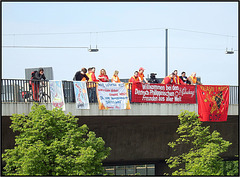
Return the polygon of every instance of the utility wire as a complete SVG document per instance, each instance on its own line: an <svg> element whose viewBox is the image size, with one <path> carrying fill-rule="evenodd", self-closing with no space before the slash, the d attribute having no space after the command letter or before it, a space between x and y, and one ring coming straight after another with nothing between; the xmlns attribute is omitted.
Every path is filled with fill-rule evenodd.
<svg viewBox="0 0 240 177"><path fill-rule="evenodd" d="M120 30L104 31L88 32L75 32L59 33L34 33L12 34L2 34L6 36L13 35L72 35L76 34L93 33L106 33L123 32L138 31L155 30L160 30L165 29L167 28L149 28L147 29L132 29ZM201 33L211 35L215 35L229 37L237 37L237 36L221 34L205 32L191 30L181 29L173 28L169 28L167 29L175 30L184 31L188 32Z"/></svg>
<svg viewBox="0 0 240 177"><path fill-rule="evenodd" d="M211 35L215 35L229 37L236 37L238 36L227 35L214 33L204 32L198 31L188 30L182 29L170 28L168 29L174 30L183 31L197 33L207 34Z"/></svg>
<svg viewBox="0 0 240 177"><path fill-rule="evenodd" d="M87 47L69 47L61 46L63 47L59 46L3 46L1 47L8 48L89 48Z"/></svg>
<svg viewBox="0 0 240 177"><path fill-rule="evenodd" d="M1 47L8 48L89 48L87 47L82 47L74 46L70 47L64 46L3 46ZM100 48L164 48L166 47L156 46L145 46L133 47L130 46L126 47L97 47ZM200 50L226 50L224 49L217 49L211 48L213 49L209 48L196 48L180 47L167 47L169 48L184 49Z"/></svg>

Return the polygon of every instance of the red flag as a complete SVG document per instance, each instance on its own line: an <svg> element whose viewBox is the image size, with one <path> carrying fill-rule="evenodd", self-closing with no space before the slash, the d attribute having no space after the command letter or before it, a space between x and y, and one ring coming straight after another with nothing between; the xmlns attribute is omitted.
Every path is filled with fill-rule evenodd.
<svg viewBox="0 0 240 177"><path fill-rule="evenodd" d="M198 112L200 120L201 121L219 122L223 121L227 121L227 117L229 101L229 86L224 86L218 85L220 86L204 85L197 85L197 90L198 108Z"/></svg>

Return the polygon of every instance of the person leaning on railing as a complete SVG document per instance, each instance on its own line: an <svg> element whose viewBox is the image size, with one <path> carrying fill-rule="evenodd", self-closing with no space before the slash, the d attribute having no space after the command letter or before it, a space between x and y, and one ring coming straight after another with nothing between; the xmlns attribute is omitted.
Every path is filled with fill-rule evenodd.
<svg viewBox="0 0 240 177"><path fill-rule="evenodd" d="M188 77L188 79L191 83L191 85L196 85L197 84L202 85L202 83L198 81L197 80L196 76L196 72L194 72L191 74L192 75Z"/></svg>
<svg viewBox="0 0 240 177"><path fill-rule="evenodd" d="M89 79L89 77L85 74L87 73L87 69L86 68L82 68L81 71L77 71L74 76L73 80L76 81L88 81Z"/></svg>
<svg viewBox="0 0 240 177"><path fill-rule="evenodd" d="M44 70L43 68L39 68L39 69L34 75L31 83L32 87L33 95L33 100L38 102L39 100L39 90L40 80L45 80L46 78L44 74Z"/></svg>
<svg viewBox="0 0 240 177"><path fill-rule="evenodd" d="M100 72L99 76L98 77L99 81L102 82L109 82L109 79L106 73L106 70L105 69L101 69Z"/></svg>
<svg viewBox="0 0 240 177"><path fill-rule="evenodd" d="M111 79L111 82L118 83L120 83L121 82L118 76L119 71L115 70L113 75Z"/></svg>
<svg viewBox="0 0 240 177"><path fill-rule="evenodd" d="M170 75L165 77L161 83L162 84L174 84L174 80L173 79L175 75L176 74L172 73Z"/></svg>
<svg viewBox="0 0 240 177"><path fill-rule="evenodd" d="M134 83L141 82L141 80L139 76L137 75L139 74L138 71L136 71L134 72L134 76L133 76L129 79L129 83Z"/></svg>

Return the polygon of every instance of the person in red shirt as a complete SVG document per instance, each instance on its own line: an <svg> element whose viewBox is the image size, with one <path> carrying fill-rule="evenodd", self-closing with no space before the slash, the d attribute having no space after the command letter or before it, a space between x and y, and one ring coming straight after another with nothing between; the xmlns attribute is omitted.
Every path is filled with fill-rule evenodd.
<svg viewBox="0 0 240 177"><path fill-rule="evenodd" d="M172 73L170 75L165 77L162 82L161 84L173 84L174 83L173 79L175 75L176 74Z"/></svg>
<svg viewBox="0 0 240 177"><path fill-rule="evenodd" d="M138 71L135 71L134 73L134 77L133 75L129 80L130 83L133 83L140 82L140 79L138 75L139 74Z"/></svg>
<svg viewBox="0 0 240 177"><path fill-rule="evenodd" d="M145 81L147 84L148 82L144 76L143 72L144 74L144 68L140 67L139 70L138 75L140 78L141 83L142 82Z"/></svg>
<svg viewBox="0 0 240 177"><path fill-rule="evenodd" d="M101 69L100 71L100 75L98 77L99 81L102 82L109 82L109 79L106 73L106 70L105 69Z"/></svg>

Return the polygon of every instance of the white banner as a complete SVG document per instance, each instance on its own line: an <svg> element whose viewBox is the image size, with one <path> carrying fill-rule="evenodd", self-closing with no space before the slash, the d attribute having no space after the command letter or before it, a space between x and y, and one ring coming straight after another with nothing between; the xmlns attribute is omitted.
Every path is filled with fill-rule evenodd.
<svg viewBox="0 0 240 177"><path fill-rule="evenodd" d="M86 82L84 81L73 81L74 85L74 89L76 102L76 108L79 109L90 109L89 105L89 101L87 91Z"/></svg>
<svg viewBox="0 0 240 177"><path fill-rule="evenodd" d="M103 82L99 82L97 85L96 90L97 88L97 95L98 99L99 107L100 110L117 109L131 109L127 90L127 83L121 83Z"/></svg>
<svg viewBox="0 0 240 177"><path fill-rule="evenodd" d="M50 86L51 100L51 101L53 108L62 108L63 111L65 111L65 105L63 91L62 81L58 81L50 80L49 82Z"/></svg>

